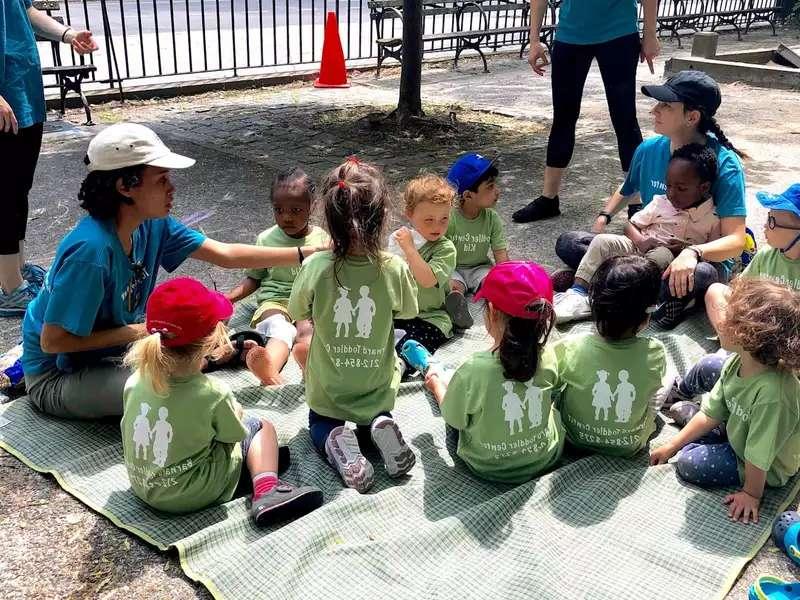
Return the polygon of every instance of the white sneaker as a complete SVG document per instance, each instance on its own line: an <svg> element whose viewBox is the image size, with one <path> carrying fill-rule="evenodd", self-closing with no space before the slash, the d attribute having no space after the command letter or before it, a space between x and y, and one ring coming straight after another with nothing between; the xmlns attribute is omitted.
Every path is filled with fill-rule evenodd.
<svg viewBox="0 0 800 600"><path fill-rule="evenodd" d="M371 436L374 444L380 453L386 468L387 474L391 477L399 477L409 472L416 462L416 458L413 452L405 442L398 426L392 418L382 415L374 420L371 427Z"/></svg>
<svg viewBox="0 0 800 600"><path fill-rule="evenodd" d="M554 299L554 307L556 315L556 320L558 324L587 319L591 316L591 311L589 303L588 296L571 289L565 292L555 294Z"/></svg>

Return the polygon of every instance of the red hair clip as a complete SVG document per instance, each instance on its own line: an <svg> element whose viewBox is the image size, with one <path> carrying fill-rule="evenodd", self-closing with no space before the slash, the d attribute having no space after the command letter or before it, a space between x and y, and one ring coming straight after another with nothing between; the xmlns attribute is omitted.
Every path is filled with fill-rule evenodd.
<svg viewBox="0 0 800 600"><path fill-rule="evenodd" d="M337 184L340 190L341 189L345 189L346 187L346 185L344 181L342 180L338 180Z"/></svg>
<svg viewBox="0 0 800 600"><path fill-rule="evenodd" d="M351 155L346 158L346 162L350 162L355 164L358 165L362 164L362 161L355 155Z"/></svg>

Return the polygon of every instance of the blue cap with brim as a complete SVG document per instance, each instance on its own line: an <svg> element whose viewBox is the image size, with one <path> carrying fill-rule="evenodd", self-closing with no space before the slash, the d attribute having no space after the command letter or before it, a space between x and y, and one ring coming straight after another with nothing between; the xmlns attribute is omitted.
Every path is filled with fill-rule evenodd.
<svg viewBox="0 0 800 600"><path fill-rule="evenodd" d="M459 158L450 168L447 175L447 180L456 188L459 195L470 189L492 166L496 160L490 160L477 153L470 153Z"/></svg>
<svg viewBox="0 0 800 600"><path fill-rule="evenodd" d="M791 212L800 218L800 182L792 185L781 194L774 195L764 192L758 192L756 196L759 202L766 208L772 210L779 210Z"/></svg>

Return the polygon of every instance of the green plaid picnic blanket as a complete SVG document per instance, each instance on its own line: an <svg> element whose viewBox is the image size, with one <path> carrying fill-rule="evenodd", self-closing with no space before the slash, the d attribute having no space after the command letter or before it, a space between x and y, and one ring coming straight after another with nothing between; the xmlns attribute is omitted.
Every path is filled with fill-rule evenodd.
<svg viewBox="0 0 800 600"><path fill-rule="evenodd" d="M771 520L797 494L798 478L783 489L766 492L759 526L730 523L721 504L725 491L703 491L680 482L671 465L648 469L646 455L630 460L592 456L570 460L548 475L516 487L487 483L474 478L454 455L453 446L435 404L418 381L402 384L394 414L419 460L408 478L393 482L377 466L374 490L364 496L342 487L339 477L313 450L307 431L307 411L299 382L270 390L260 387L248 372L230 370L217 373L232 385L246 410L275 422L281 442L291 445L292 465L283 478L295 483L316 485L324 491L325 506L300 520L264 531L253 527L243 498L187 516L167 516L150 510L131 493L122 460L118 424L62 421L37 414L25 397L0 408L0 445L35 470L52 473L64 489L120 526L161 549L177 548L186 575L204 584L218 598L268 597L287 599L457 598L461 599L638 598L723 598L742 568L768 538ZM678 371L683 372L704 352L715 348L704 323L696 318L668 334L660 334ZM484 328L477 326L442 349L442 362L456 364L488 343ZM291 381L300 382L297 366L289 364L286 372ZM670 436L675 430L666 425L660 436Z"/></svg>

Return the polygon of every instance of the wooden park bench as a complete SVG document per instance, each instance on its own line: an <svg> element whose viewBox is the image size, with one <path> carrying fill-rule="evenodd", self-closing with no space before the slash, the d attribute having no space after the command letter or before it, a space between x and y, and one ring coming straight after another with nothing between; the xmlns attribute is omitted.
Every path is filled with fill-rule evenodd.
<svg viewBox="0 0 800 600"><path fill-rule="evenodd" d="M433 46L439 43L439 50L455 49L454 67L457 67L459 58L464 50L471 49L477 51L483 62L484 72L488 72L487 61L481 46L492 46L507 45L511 35L511 42L520 44L520 58L529 44L530 6L528 1L500 0L493 4L488 0L422 0L423 33L422 41ZM370 15L375 27L377 50L378 48L376 77L379 77L382 64L389 57L402 63L402 0L369 0ZM555 27L548 25L542 27L541 41L551 47ZM451 31L426 32L426 27L436 28L437 17L442 17L442 29L449 18ZM552 24L555 20L555 11L561 0L554 0L550 3ZM455 46L446 47L444 43L455 41ZM494 36L494 44L487 43L490 36ZM490 27L491 17L494 17L495 27ZM506 24L511 18L512 26L498 26Z"/></svg>
<svg viewBox="0 0 800 600"><path fill-rule="evenodd" d="M76 93L80 98L86 114L86 125L93 125L91 109L87 99L82 90L82 82L96 71L96 66L91 64L84 64L84 56L80 56L80 64L70 65L63 65L61 57L61 42L48 40L37 35L36 40L40 42L49 42L51 47L53 66L42 67L42 76L54 76L60 93L60 113L64 116L66 105L66 96L69 91ZM59 2L55 0L36 0L32 3L34 7L45 12L63 25L63 18L51 14L59 9Z"/></svg>

